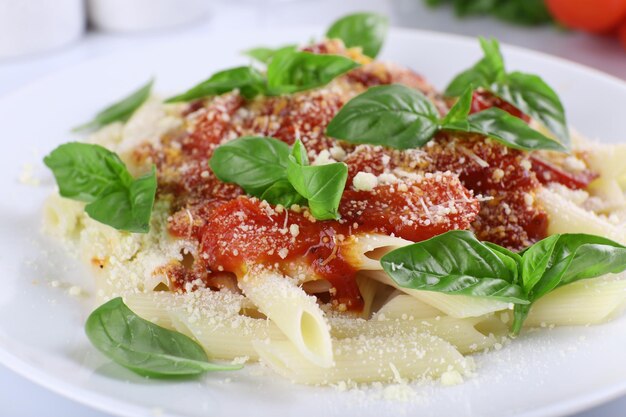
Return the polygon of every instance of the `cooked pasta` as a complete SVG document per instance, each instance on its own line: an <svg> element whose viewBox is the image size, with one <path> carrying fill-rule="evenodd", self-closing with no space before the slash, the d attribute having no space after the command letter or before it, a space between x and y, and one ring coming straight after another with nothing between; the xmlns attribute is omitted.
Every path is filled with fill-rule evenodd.
<svg viewBox="0 0 626 417"><path fill-rule="evenodd" d="M167 102L147 96L127 115L88 136L89 153L87 172L103 165L93 185L59 156L70 148L46 158L66 199L55 194L46 201L43 212L45 232L65 241L93 270L101 301L120 296L133 313L154 324L184 334L200 345L210 360L259 361L290 380L306 384L401 382L422 378L458 381L474 372L472 354L501 348L510 334L523 327L600 324L622 311L626 298L625 262L626 222L626 145L598 145L572 132L572 149L566 153L567 126L550 129L484 87L444 97L412 70L372 59L359 48L346 48L341 40L328 40L289 52L301 60L330 59L347 68L326 82L318 75L313 86L289 85L274 91L254 67L232 68L237 84L206 96L193 89ZM403 112L423 112L415 123L434 122L433 126L401 127L402 120L385 121L388 103L375 111L360 111L359 99L373 106L379 94L391 102L415 99ZM492 129L507 127L515 131L495 132L465 122L471 112L502 119ZM136 92L121 108L125 111L138 97ZM350 136L363 125L367 128L359 137ZM335 127L351 119L350 130ZM449 113L455 117L431 122ZM354 106L359 111L343 117Z"/></svg>

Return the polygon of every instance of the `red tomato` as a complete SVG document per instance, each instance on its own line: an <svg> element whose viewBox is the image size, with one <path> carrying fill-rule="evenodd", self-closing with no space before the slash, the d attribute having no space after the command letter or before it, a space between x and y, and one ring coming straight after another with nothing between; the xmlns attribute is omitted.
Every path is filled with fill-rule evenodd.
<svg viewBox="0 0 626 417"><path fill-rule="evenodd" d="M551 13L556 20L568 27L596 33L603 33L615 28L626 16L626 0L546 0L546 3Z"/></svg>

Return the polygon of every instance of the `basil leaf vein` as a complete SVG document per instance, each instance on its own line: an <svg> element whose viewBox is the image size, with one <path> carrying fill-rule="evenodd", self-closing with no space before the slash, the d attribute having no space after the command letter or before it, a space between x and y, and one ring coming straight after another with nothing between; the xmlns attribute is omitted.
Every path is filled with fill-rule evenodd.
<svg viewBox="0 0 626 417"><path fill-rule="evenodd" d="M126 122L138 108L149 98L154 80L150 80L149 82L138 89L125 98L109 106L103 110L97 113L93 120L72 129L72 131L77 132L82 131L95 130L114 122Z"/></svg>
<svg viewBox="0 0 626 417"><path fill-rule="evenodd" d="M85 208L88 215L95 220L121 230L132 232L144 233L149 231L149 224L157 186L156 171L153 167L151 172L134 180L124 164L116 154L99 145L71 142L59 146L44 158L44 163L53 171L61 196L88 203Z"/></svg>
<svg viewBox="0 0 626 417"><path fill-rule="evenodd" d="M143 376L162 378L171 377L192 376L211 371L223 371L240 369L242 365L221 365L208 362L208 358L201 346L188 337L180 333L163 328L141 318L126 306L120 297L111 300L94 310L86 321L85 330L88 337L94 346L113 361Z"/></svg>
<svg viewBox="0 0 626 417"><path fill-rule="evenodd" d="M337 38L342 40L347 47L361 47L365 55L374 58L378 55L384 41L388 27L388 20L386 16L374 13L355 13L341 18L334 22L327 31L326 37L330 39Z"/></svg>

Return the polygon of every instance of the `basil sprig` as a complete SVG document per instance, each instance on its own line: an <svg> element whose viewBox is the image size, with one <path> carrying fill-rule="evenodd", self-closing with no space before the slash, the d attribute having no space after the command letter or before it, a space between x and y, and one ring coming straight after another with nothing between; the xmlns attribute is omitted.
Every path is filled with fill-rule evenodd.
<svg viewBox="0 0 626 417"><path fill-rule="evenodd" d="M223 94L238 89L245 98L251 99L259 95L273 96L298 92L324 86L337 77L360 65L349 58L337 55L326 55L297 51L289 47L271 53L266 75L251 67L238 67L218 72L206 80L179 95L169 98L165 102L183 102Z"/></svg>
<svg viewBox="0 0 626 417"><path fill-rule="evenodd" d="M86 213L95 220L123 231L144 233L149 231L149 224L157 186L156 172L154 167L150 173L135 179L131 175L124 164L116 154L99 145L71 142L59 146L44 158L44 163L53 171L61 196L88 203L85 207Z"/></svg>
<svg viewBox="0 0 626 417"><path fill-rule="evenodd" d="M126 122L138 108L149 98L154 80L150 80L149 82L123 99L113 104L96 114L93 120L82 125L76 127L71 130L75 132L95 130L114 122Z"/></svg>
<svg viewBox="0 0 626 417"><path fill-rule="evenodd" d="M388 27L388 20L386 16L374 13L355 13L341 18L334 22L326 32L326 37L330 39L338 38L342 40L347 47L361 47L364 54L375 59L379 52L385 39Z"/></svg>
<svg viewBox="0 0 626 417"><path fill-rule="evenodd" d="M384 270L400 287L458 295L480 297L514 303L514 320L512 328L513 333L518 334L533 302L559 287L579 280L593 278L609 273L617 273L626 270L626 247L608 239L597 236L582 234L566 234L550 236L517 254L492 243L479 241L469 231L450 231L425 241L412 244L392 251L382 257L381 263Z"/></svg>
<svg viewBox="0 0 626 417"><path fill-rule="evenodd" d="M242 137L227 142L216 149L210 161L210 167L220 181L238 184L250 195L255 196L274 204L281 204L288 207L294 204L308 204L311 214L319 220L337 219L339 202L346 184L348 169L344 163L337 163L315 166L309 165L306 149L298 139L291 149L285 143L277 139L268 137Z"/></svg>
<svg viewBox="0 0 626 417"><path fill-rule="evenodd" d="M519 72L506 73L504 63L498 41L494 39L489 40L480 37L480 43L485 55L474 66L460 73L450 82L445 91L445 95L451 97L458 97L464 92L468 85L485 88L541 123L547 128L560 140L563 145L569 146L570 140L563 106L558 96L551 87L536 75Z"/></svg>
<svg viewBox="0 0 626 417"><path fill-rule="evenodd" d="M238 89L243 96L249 99L254 97L263 91L265 83L263 75L257 70L251 67L244 66L225 70L216 73L206 80L202 82L183 93L165 100L169 103L174 102L185 102L210 96L219 95Z"/></svg>
<svg viewBox="0 0 626 417"><path fill-rule="evenodd" d="M289 157L286 174L289 182L299 194L307 200L309 208L314 217L322 220L339 218L338 208L347 179L348 171L347 165L343 163L334 163L315 166L309 166L305 148L298 139L294 144L291 155Z"/></svg>
<svg viewBox="0 0 626 417"><path fill-rule="evenodd" d="M446 116L441 118L431 101L420 92L398 84L373 87L346 103L328 125L326 131L327 135L353 143L381 145L399 149L419 148L432 139L437 132L446 130L468 132L482 134L510 147L528 151L542 149L564 151L565 149L560 143L545 136L518 119L499 109L489 109L469 115L472 93L471 88L467 88Z"/></svg>
<svg viewBox="0 0 626 417"><path fill-rule="evenodd" d="M94 310L88 318L85 325L85 331L92 344L99 350L115 362L143 376L161 378L172 377L195 376L205 372L234 370L241 369L242 365L222 365L208 362L208 358L202 347L190 338L180 333L163 328L139 317L123 303L122 298L118 297L111 300Z"/></svg>
<svg viewBox="0 0 626 417"><path fill-rule="evenodd" d="M316 54L308 52L284 50L275 54L268 65L267 72L267 95L273 95L288 94L311 89L326 85L335 78L359 66L357 62L343 56L326 54Z"/></svg>
<svg viewBox="0 0 626 417"><path fill-rule="evenodd" d="M249 49L242 52L245 55L250 57L259 62L267 65L276 54L280 52L287 51L297 51L297 45L286 45L281 47L276 48L262 47L258 47Z"/></svg>

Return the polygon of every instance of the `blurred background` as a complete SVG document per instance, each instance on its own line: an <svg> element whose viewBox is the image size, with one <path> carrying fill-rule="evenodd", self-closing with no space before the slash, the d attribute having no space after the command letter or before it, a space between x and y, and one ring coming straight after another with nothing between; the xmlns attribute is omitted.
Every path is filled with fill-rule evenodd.
<svg viewBox="0 0 626 417"><path fill-rule="evenodd" d="M41 77L107 54L129 51L195 35L215 35L215 40L235 31L250 31L283 27L316 26L325 27L339 16L356 11L373 11L389 15L392 26L475 36L497 37L501 42L533 49L581 63L626 80L626 0L203 0L0 0L0 95L8 94ZM91 410L47 391L0 367L0 415L29 417L40 416L57 417L66 416L105 417L103 413ZM575 417L614 417L626 415L626 399L620 399Z"/></svg>

